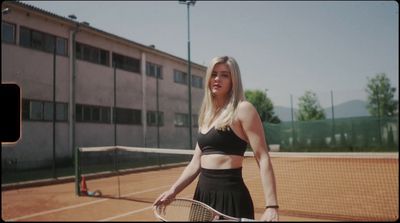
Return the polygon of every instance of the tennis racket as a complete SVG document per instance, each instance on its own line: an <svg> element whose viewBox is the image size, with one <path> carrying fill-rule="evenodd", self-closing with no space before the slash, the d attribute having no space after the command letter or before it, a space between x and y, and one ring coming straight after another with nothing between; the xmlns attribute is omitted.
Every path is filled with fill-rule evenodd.
<svg viewBox="0 0 400 223"><path fill-rule="evenodd" d="M205 221L231 221L235 222L246 221L256 221L252 219L240 218L232 217L221 213L217 211L211 207L201 202L194 200L181 198L177 198L166 204L163 204L155 206L154 211L155 216L159 219L163 221L188 221L192 222Z"/></svg>

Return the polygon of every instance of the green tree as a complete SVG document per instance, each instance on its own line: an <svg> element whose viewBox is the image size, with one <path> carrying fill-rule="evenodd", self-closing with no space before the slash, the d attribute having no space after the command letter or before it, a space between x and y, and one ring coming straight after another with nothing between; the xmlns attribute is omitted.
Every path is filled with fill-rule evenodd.
<svg viewBox="0 0 400 223"><path fill-rule="evenodd" d="M299 108L297 116L297 120L301 121L318 120L325 119L325 114L323 109L320 105L317 96L314 92L310 91L306 91L304 95L299 98Z"/></svg>
<svg viewBox="0 0 400 223"><path fill-rule="evenodd" d="M281 121L274 113L274 107L272 102L263 91L257 90L246 90L245 93L246 100L247 100L252 103L255 107L260 116L260 117L263 122L276 123L280 123Z"/></svg>
<svg viewBox="0 0 400 223"><path fill-rule="evenodd" d="M391 116L395 115L395 110L396 112L398 106L398 102L394 98L394 94L397 88L392 87L389 79L385 73L381 73L372 78L367 78L368 80L366 91L368 95L367 102L367 108L370 114L374 116Z"/></svg>

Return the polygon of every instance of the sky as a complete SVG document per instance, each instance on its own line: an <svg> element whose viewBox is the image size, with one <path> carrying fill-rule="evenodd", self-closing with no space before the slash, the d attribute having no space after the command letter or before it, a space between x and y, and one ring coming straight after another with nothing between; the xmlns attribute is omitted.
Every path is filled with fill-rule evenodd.
<svg viewBox="0 0 400 223"><path fill-rule="evenodd" d="M395 97L398 101L399 63L399 7L396 1L197 1L195 5L190 7L190 33L191 61L206 66L214 56L228 55L234 57L240 65L243 85L246 90L264 90L275 106L290 107L292 94L295 108L298 99L308 90L316 92L322 107L331 106L331 98L335 105L350 100L366 100L365 89L369 80L379 73L386 73L396 91ZM187 6L176 1L21 1L64 17L74 14L79 22L87 21L93 27L145 45L154 45L157 49L184 59L188 57L187 43L188 39Z"/></svg>

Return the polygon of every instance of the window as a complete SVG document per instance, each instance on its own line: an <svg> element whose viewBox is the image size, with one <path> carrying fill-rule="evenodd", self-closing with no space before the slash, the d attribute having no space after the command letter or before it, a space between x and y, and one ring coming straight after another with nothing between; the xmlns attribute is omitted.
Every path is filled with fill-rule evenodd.
<svg viewBox="0 0 400 223"><path fill-rule="evenodd" d="M44 41L43 34L39 32L33 31L32 32L31 47L35 49L43 49L44 47Z"/></svg>
<svg viewBox="0 0 400 223"><path fill-rule="evenodd" d="M104 50L100 50L100 64L107 65L108 67L109 63L109 55L108 51Z"/></svg>
<svg viewBox="0 0 400 223"><path fill-rule="evenodd" d="M85 48L84 52L88 53L87 54L87 57L90 62L96 63L100 63L100 50L98 50L95 48L89 47L91 48L87 47L89 48Z"/></svg>
<svg viewBox="0 0 400 223"><path fill-rule="evenodd" d="M186 114L179 113L175 113L175 118L174 122L175 126L186 127L188 126L188 115Z"/></svg>
<svg viewBox="0 0 400 223"><path fill-rule="evenodd" d="M82 118L83 114L83 109L81 105L76 105L76 121L78 122L82 122L83 120L83 116Z"/></svg>
<svg viewBox="0 0 400 223"><path fill-rule="evenodd" d="M30 104L29 100L23 99L22 102L22 119L25 120L29 120L30 108Z"/></svg>
<svg viewBox="0 0 400 223"><path fill-rule="evenodd" d="M110 108L108 107L99 106L85 105L77 104L76 107L76 121L78 122L82 122L103 123L110 123L111 117L110 112Z"/></svg>
<svg viewBox="0 0 400 223"><path fill-rule="evenodd" d="M43 118L43 103L38 101L31 101L30 106L30 112L29 119L32 120L42 120Z"/></svg>
<svg viewBox="0 0 400 223"><path fill-rule="evenodd" d="M115 53L113 53L113 63L117 68L137 73L140 73L140 60L135 58L122 55Z"/></svg>
<svg viewBox="0 0 400 223"><path fill-rule="evenodd" d="M15 44L15 26L16 25L5 22L2 22L2 42L11 43Z"/></svg>
<svg viewBox="0 0 400 223"><path fill-rule="evenodd" d="M198 88L203 88L203 78L195 75L192 75L192 86Z"/></svg>
<svg viewBox="0 0 400 223"><path fill-rule="evenodd" d="M56 45L55 47L56 41L54 36L47 35L44 35L44 48L46 52L54 53L54 48L57 49Z"/></svg>
<svg viewBox="0 0 400 223"><path fill-rule="evenodd" d="M53 35L33 30L30 29L25 27L21 27L20 30L20 44L21 46L39 50L51 53L53 53L54 47L55 45L56 49L56 53L59 55L67 55L67 41L65 38L57 37Z"/></svg>
<svg viewBox="0 0 400 223"><path fill-rule="evenodd" d="M181 71L175 70L174 71L174 82L176 83L185 84L185 86L188 82L188 77L187 73Z"/></svg>
<svg viewBox="0 0 400 223"><path fill-rule="evenodd" d="M93 108L89 106L84 106L82 110L83 112L83 119L82 121L90 122L94 122L96 121L92 119L92 110L95 109L99 109L97 108Z"/></svg>
<svg viewBox="0 0 400 223"><path fill-rule="evenodd" d="M75 46L76 54L76 58L79 59L98 64L109 66L109 52L105 50L104 50L94 47L84 44L76 42L76 48Z"/></svg>
<svg viewBox="0 0 400 223"><path fill-rule="evenodd" d="M31 47L31 33L29 29L22 27L20 29L20 45L26 47Z"/></svg>
<svg viewBox="0 0 400 223"><path fill-rule="evenodd" d="M188 127L189 125L189 121L188 119L189 115L187 114L179 113L175 113L175 117L174 124L175 126L184 127ZM196 115L192 115L192 127L198 127L198 115L194 114Z"/></svg>
<svg viewBox="0 0 400 223"><path fill-rule="evenodd" d="M130 124L141 125L141 110L124 108L116 108L116 112L114 114L117 116L113 119L119 124Z"/></svg>
<svg viewBox="0 0 400 223"><path fill-rule="evenodd" d="M187 85L188 81L188 77L187 73L178 70L174 70L174 82L182 84ZM191 77L192 86L198 88L203 88L203 78L192 74Z"/></svg>
<svg viewBox="0 0 400 223"><path fill-rule="evenodd" d="M160 79L163 79L162 70L162 66L160 65L155 64L148 62L147 61L146 68L146 72L147 76L154 77L156 77Z"/></svg>
<svg viewBox="0 0 400 223"><path fill-rule="evenodd" d="M57 41L56 44L56 51L58 55L67 55L67 40L63 38L57 37L56 40Z"/></svg>
<svg viewBox="0 0 400 223"><path fill-rule="evenodd" d="M76 122L105 123L130 124L141 125L141 110L124 108L120 108L112 109L109 107L86 105L76 104ZM111 111L113 111L113 120L111 120Z"/></svg>
<svg viewBox="0 0 400 223"><path fill-rule="evenodd" d="M102 108L92 108L91 111L91 117L92 115L91 119L94 121L99 121L100 123L101 119L101 115L100 117L101 109Z"/></svg>
<svg viewBox="0 0 400 223"><path fill-rule="evenodd" d="M147 114L147 124L150 126L157 126L157 113L156 111L148 111ZM158 112L158 121L159 125L158 126L162 126L164 125L163 116L163 112Z"/></svg>
<svg viewBox="0 0 400 223"><path fill-rule="evenodd" d="M45 101L39 101L33 100L23 99L22 104L22 119L24 120L47 121L53 121L53 102ZM67 103L62 103L56 102L56 121L67 121L68 111L68 107Z"/></svg>
<svg viewBox="0 0 400 223"><path fill-rule="evenodd" d="M44 102L43 104L44 108L44 120L48 121L52 121L53 119L53 103L48 102Z"/></svg>

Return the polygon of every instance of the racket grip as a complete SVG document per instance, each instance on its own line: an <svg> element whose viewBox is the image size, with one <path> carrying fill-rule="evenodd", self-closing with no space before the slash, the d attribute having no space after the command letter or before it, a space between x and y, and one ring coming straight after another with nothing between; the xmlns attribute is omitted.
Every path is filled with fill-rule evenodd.
<svg viewBox="0 0 400 223"><path fill-rule="evenodd" d="M255 219L241 218L238 220L241 222L252 222L257 221Z"/></svg>

